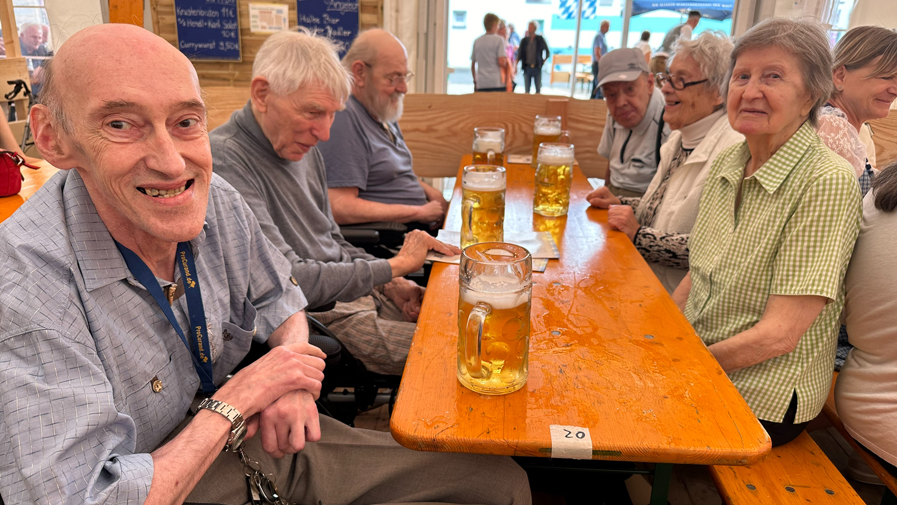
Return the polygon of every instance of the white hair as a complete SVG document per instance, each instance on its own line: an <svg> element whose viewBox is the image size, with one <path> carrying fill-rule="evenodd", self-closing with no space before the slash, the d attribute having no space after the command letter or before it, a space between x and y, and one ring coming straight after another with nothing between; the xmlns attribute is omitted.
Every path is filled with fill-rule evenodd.
<svg viewBox="0 0 897 505"><path fill-rule="evenodd" d="M302 27L292 30L273 34L263 43L256 56L253 66L252 77L264 77L268 82L273 92L279 95L289 95L301 87L316 83L328 90L333 96L341 101L347 100L350 92L352 80L351 76L341 65L337 55L337 46L328 39L314 34Z"/></svg>

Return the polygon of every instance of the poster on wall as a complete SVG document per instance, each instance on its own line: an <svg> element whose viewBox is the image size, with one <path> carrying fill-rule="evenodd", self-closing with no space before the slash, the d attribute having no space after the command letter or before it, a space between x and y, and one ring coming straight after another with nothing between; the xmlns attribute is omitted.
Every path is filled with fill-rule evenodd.
<svg viewBox="0 0 897 505"><path fill-rule="evenodd" d="M339 53L340 59L344 55L351 43L357 35L359 30L359 0L297 0L297 20L299 26L303 26L320 35L326 36L339 45Z"/></svg>
<svg viewBox="0 0 897 505"><path fill-rule="evenodd" d="M279 31L284 31L288 29L288 6L281 4L265 4L251 3L247 5L249 6L250 30L253 33L273 33Z"/></svg>
<svg viewBox="0 0 897 505"><path fill-rule="evenodd" d="M175 0L175 17L179 50L191 60L212 61L242 61L240 38L238 0Z"/></svg>

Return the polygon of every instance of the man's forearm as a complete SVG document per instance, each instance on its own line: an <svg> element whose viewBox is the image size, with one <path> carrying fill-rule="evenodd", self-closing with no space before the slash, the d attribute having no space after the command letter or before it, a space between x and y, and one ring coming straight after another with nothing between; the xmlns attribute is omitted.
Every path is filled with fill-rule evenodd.
<svg viewBox="0 0 897 505"><path fill-rule="evenodd" d="M332 202L332 212L335 221L341 225L383 221L405 223L417 221L421 207L401 204L386 204L364 200L355 196L355 198L342 198Z"/></svg>
<svg viewBox="0 0 897 505"><path fill-rule="evenodd" d="M271 348L283 345L306 343L308 342L308 328L305 311L303 310L292 315L286 320L276 329L271 334L267 342Z"/></svg>
<svg viewBox="0 0 897 505"><path fill-rule="evenodd" d="M145 505L162 505L183 503L212 464L216 458L220 455L231 429L231 423L220 414L206 410L200 410L189 424L172 440L151 453L153 461L153 478ZM236 453L225 456L237 458Z"/></svg>

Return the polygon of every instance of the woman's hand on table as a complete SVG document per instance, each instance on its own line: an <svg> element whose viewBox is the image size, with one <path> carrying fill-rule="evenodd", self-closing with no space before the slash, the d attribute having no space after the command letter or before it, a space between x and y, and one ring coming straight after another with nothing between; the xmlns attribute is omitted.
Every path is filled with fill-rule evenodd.
<svg viewBox="0 0 897 505"><path fill-rule="evenodd" d="M607 187L602 186L589 193L586 198L590 205L597 208L607 209L612 205L620 205L621 203L620 199L613 195Z"/></svg>
<svg viewBox="0 0 897 505"><path fill-rule="evenodd" d="M612 229L625 233L630 239L634 241L635 236L640 226L634 215L633 207L626 205L611 205L608 211L608 223Z"/></svg>

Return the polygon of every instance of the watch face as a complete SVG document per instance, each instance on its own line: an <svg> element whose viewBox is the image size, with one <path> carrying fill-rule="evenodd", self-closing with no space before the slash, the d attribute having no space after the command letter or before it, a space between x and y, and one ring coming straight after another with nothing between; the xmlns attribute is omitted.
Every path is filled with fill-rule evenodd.
<svg viewBox="0 0 897 505"><path fill-rule="evenodd" d="M244 440L246 433L246 427L245 423L241 423L241 424L232 435L232 439L229 441L230 451L236 451L240 447Z"/></svg>

